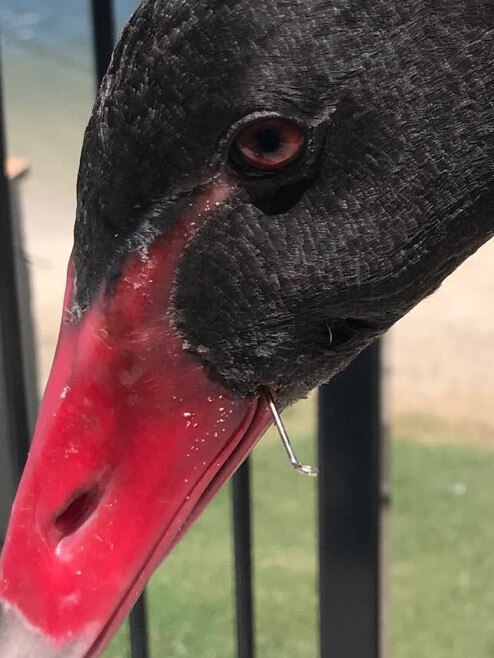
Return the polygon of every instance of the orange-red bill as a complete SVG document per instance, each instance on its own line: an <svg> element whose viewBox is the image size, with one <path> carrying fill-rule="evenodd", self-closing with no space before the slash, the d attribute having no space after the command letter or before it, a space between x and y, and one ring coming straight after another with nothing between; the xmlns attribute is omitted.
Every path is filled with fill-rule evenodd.
<svg viewBox="0 0 494 658"><path fill-rule="evenodd" d="M203 368L185 351L168 312L175 271L185 245L214 204L223 202L230 192L225 184L215 183L145 251L130 255L116 284L100 292L78 322L71 318L73 281L70 272L58 349L35 432L35 437L14 507L0 565L0 642L3 658L86 658L98 656L139 595L150 575L223 483L231 476L270 423L269 411L263 399L237 399L207 377Z"/></svg>

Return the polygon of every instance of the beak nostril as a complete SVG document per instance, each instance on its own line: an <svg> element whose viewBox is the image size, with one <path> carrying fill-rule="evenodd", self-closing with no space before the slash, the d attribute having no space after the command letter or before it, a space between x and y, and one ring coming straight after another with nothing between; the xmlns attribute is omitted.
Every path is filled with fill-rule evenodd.
<svg viewBox="0 0 494 658"><path fill-rule="evenodd" d="M102 489L97 483L88 488L76 492L62 510L56 514L53 522L59 542L66 537L75 533L95 511L102 496Z"/></svg>

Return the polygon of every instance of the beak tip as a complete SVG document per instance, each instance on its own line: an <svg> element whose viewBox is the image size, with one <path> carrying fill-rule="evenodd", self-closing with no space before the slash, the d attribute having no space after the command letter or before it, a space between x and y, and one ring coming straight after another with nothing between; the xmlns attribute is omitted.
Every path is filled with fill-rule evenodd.
<svg viewBox="0 0 494 658"><path fill-rule="evenodd" d="M87 653L81 646L77 646L73 643L57 646L40 631L34 627L14 608L7 603L0 601L0 645L2 658L40 658L81 658Z"/></svg>

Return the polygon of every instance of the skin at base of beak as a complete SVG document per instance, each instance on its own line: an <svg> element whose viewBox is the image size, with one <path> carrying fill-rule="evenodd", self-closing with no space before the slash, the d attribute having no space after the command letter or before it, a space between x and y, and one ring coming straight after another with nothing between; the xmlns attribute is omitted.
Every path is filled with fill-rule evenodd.
<svg viewBox="0 0 494 658"><path fill-rule="evenodd" d="M170 316L170 301L175 272L183 249L209 210L229 196L229 186L217 182L204 191L195 204L144 251L128 257L118 281L97 296L78 322L72 319L73 278L69 269L65 308L55 361L40 413L30 454L15 503L0 564L0 653L3 658L93 658L99 656L134 603L154 570L187 530L223 483L232 475L270 423L269 409L262 399L237 399L211 380L184 349Z"/></svg>

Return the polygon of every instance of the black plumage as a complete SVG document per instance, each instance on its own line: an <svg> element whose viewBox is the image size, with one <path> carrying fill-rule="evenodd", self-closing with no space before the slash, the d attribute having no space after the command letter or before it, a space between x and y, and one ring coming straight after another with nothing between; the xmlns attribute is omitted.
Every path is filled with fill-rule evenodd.
<svg viewBox="0 0 494 658"><path fill-rule="evenodd" d="M494 106L492 55L494 48L494 5L488 0L411 0L407 2L336 0L271 0L261 3L244 0L200 0L196 2L148 0L141 4L117 48L86 134L81 165L75 251L77 315L83 313L99 289L117 277L127 254L163 231L208 182L229 174L228 151L231 127L260 111L294 118L306 127L309 143L306 157L287 173L259 178L239 178L233 198L211 210L209 219L188 246L176 274L173 313L186 347L231 391L242 396L255 394L261 385L271 384L285 403L298 398L345 366L353 356L438 286L444 278L493 234Z"/></svg>

